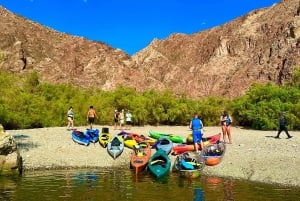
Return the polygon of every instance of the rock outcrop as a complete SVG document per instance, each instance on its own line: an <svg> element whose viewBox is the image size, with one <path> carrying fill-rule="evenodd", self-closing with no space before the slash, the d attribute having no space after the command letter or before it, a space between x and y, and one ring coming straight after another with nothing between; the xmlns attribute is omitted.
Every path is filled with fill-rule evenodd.
<svg viewBox="0 0 300 201"><path fill-rule="evenodd" d="M5 131L2 125L0 123L0 175L3 174L13 174L17 173L21 174L22 172L22 156L21 158L18 148L17 150L17 145L16 141L13 136L6 132Z"/></svg>
<svg viewBox="0 0 300 201"><path fill-rule="evenodd" d="M256 10L223 25L189 35L175 33L163 40L154 39L150 45L131 57L121 50L113 48L101 42L90 41L84 38L61 33L13 14L0 6L0 69L9 72L23 74L33 71L37 71L42 82L59 83L67 83L84 87L94 86L106 90L114 90L119 84L132 87L139 91L143 91L147 89L171 89L177 94L185 93L190 97L217 96L236 97L245 93L254 82L265 83L270 82L279 85L284 85L291 80L295 68L299 68L300 58L300 9L299 0L283 1L270 7Z"/></svg>

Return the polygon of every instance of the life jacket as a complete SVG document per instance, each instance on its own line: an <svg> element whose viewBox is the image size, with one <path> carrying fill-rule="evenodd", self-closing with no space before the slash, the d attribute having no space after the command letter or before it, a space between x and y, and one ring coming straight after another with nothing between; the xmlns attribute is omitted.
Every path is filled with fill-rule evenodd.
<svg viewBox="0 0 300 201"><path fill-rule="evenodd" d="M193 118L192 121L192 130L198 130L202 128L202 125L199 118Z"/></svg>
<svg viewBox="0 0 300 201"><path fill-rule="evenodd" d="M228 114L226 120L226 125L230 125L231 124L231 120Z"/></svg>
<svg viewBox="0 0 300 201"><path fill-rule="evenodd" d="M226 116L222 115L222 122L225 122L227 126L231 124L231 120L229 116L230 115L224 115Z"/></svg>

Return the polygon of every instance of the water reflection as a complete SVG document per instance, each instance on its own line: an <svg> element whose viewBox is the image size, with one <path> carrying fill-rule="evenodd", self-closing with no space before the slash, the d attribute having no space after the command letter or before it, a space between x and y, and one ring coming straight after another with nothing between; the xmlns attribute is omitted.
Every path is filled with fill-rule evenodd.
<svg viewBox="0 0 300 201"><path fill-rule="evenodd" d="M17 185L17 183L16 185L19 176L9 176L11 177L5 176L0 176L0 200L11 200L14 195L15 190L16 192Z"/></svg>
<svg viewBox="0 0 300 201"><path fill-rule="evenodd" d="M224 197L223 201L234 201L233 194L233 183L231 179L228 179L224 181Z"/></svg>
<svg viewBox="0 0 300 201"><path fill-rule="evenodd" d="M258 183L248 182L222 178L201 176L200 178L190 180L185 178L180 177L176 174L171 174L161 180L156 179L146 172L137 176L132 171L125 169L110 170L104 169L96 170L48 171L27 172L21 177L0 177L0 201L41 201L80 201L87 200L91 201L95 200L116 201L138 201L142 200L153 201L167 201L165 200L180 201L184 200L191 201L231 201L235 200L244 201L250 200L263 201L267 200L278 201L300 200L300 188L284 187Z"/></svg>
<svg viewBox="0 0 300 201"><path fill-rule="evenodd" d="M198 188L195 188L194 191L194 201L205 201L204 192L203 193L202 189Z"/></svg>
<svg viewBox="0 0 300 201"><path fill-rule="evenodd" d="M234 201L233 194L233 181L230 179L221 178L217 177L205 177L205 181L208 189L212 191L221 193L222 190L223 192L224 198L221 200L226 201Z"/></svg>

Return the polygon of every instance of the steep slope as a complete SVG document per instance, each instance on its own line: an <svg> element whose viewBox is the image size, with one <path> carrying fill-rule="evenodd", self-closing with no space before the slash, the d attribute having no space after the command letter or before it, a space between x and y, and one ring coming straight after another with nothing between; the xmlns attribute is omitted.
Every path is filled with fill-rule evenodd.
<svg viewBox="0 0 300 201"><path fill-rule="evenodd" d="M141 77L132 60L126 53L118 49L114 49L103 43L90 41L80 37L76 37L61 33L28 20L14 14L1 7L0 8L0 30L0 68L7 71L17 73L26 73L34 70L39 73L42 81L46 81L52 83L69 83L85 87L90 86L94 86L109 90L114 89L117 85L121 83L125 85L129 83L139 84L135 77Z"/></svg>
<svg viewBox="0 0 300 201"><path fill-rule="evenodd" d="M292 0L288 1L284 1L269 8L257 10L252 12L247 15L215 28L190 35L174 34L162 41L155 40L147 47L132 57L149 77L153 77L161 81L164 86L170 86L178 92L184 91L188 94L194 97L212 95L234 97L243 94L253 82L262 82L260 83L273 82L282 86L286 80L290 79L295 66L299 67L300 35L300 18L299 14L300 6L298 0Z"/></svg>
<svg viewBox="0 0 300 201"><path fill-rule="evenodd" d="M76 37L56 31L18 16L0 7L0 69L13 73L24 74L31 71L37 71L40 75L41 81L53 83L69 83L83 87L94 86L106 90L113 90L118 84L133 87L139 91L150 89L173 89L176 94L185 93L190 97L217 96L235 97L245 93L253 82L272 82L282 86L290 80L295 67L299 67L300 57L300 7L299 0L284 0L268 8L257 10L221 26L189 35L174 33L164 40L154 39L150 45L131 57L121 50L113 48L104 43L91 41L81 37Z"/></svg>

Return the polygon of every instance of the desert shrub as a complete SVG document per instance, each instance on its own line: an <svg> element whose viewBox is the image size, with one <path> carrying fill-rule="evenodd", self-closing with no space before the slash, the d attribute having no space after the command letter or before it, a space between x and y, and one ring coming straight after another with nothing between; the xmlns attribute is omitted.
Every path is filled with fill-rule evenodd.
<svg viewBox="0 0 300 201"><path fill-rule="evenodd" d="M66 126L67 120L67 111L70 106L74 107L75 117L75 125L81 126L87 124L86 117L89 106L93 105L99 117L96 121L96 124L105 125L112 125L114 110L131 110L133 117L133 123L136 125L144 125L148 124L155 125L187 125L196 111L206 126L215 126L219 124L220 116L225 108L230 113L234 121L234 125L247 127L262 130L277 129L278 118L281 111L286 111L289 122L289 129L299 129L300 121L300 90L296 80L286 86L277 86L273 84L253 84L246 94L232 100L223 98L209 97L194 99L190 99L184 94L180 94L175 96L172 90L166 90L160 91L152 89L139 93L135 89L119 85L114 91L104 91L93 87L87 88L76 87L68 84L55 85L39 81L38 73L33 72L24 77L6 73L0 71L0 123L7 129L34 128L41 127L62 126Z"/></svg>

